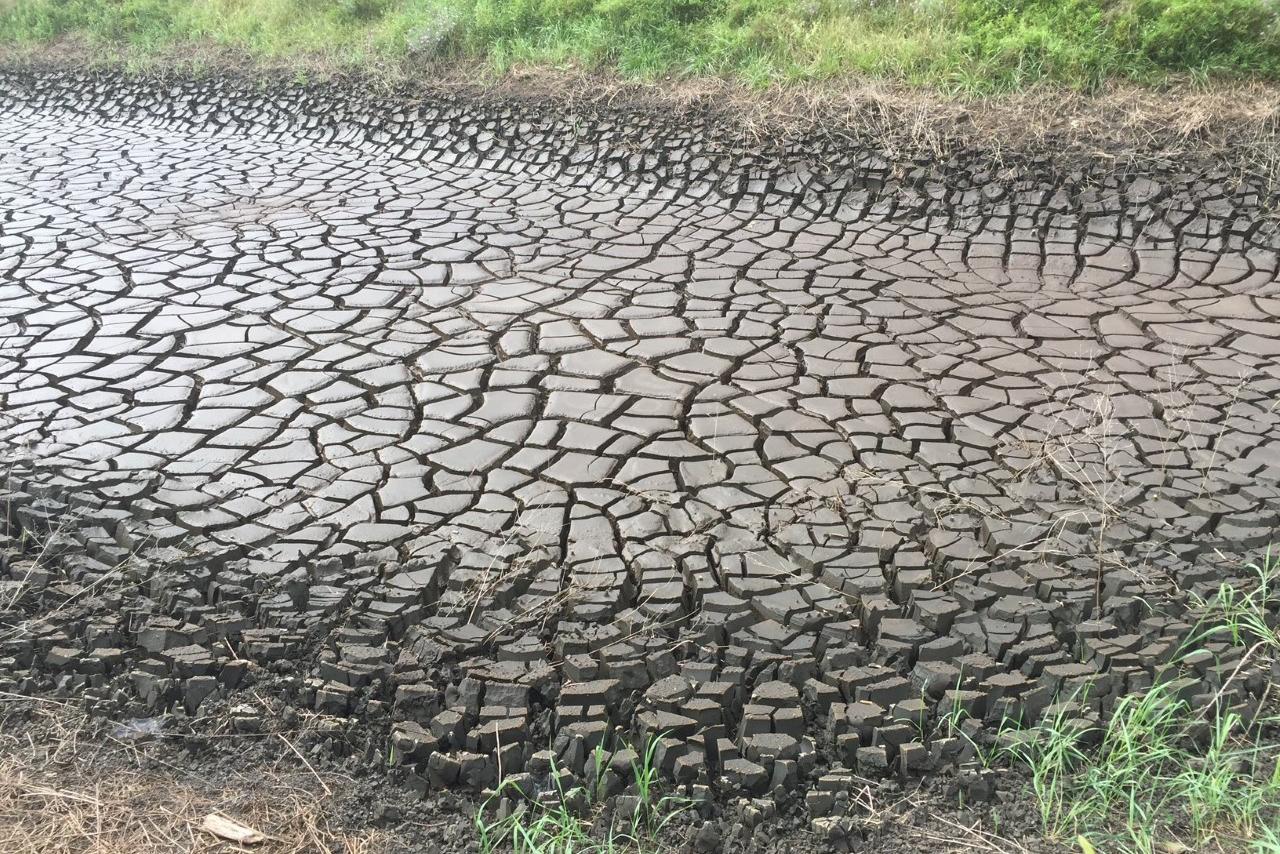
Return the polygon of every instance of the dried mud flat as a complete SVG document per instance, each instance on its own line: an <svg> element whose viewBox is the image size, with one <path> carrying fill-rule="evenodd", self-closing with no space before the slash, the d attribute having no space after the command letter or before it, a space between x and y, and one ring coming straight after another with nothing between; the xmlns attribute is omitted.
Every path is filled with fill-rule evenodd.
<svg viewBox="0 0 1280 854"><path fill-rule="evenodd" d="M170 717L194 733L266 734L299 722L330 761L379 770L411 793L482 793L510 774L535 791L589 775L592 747L658 739L656 764L704 813L800 834L795 846L855 843L849 799L908 781L989 800L994 772L974 766L972 745L1010 719L1032 722L1070 696L1082 721L1095 720L1122 695L1170 677L1193 704L1223 699L1252 716L1271 676L1231 648L1171 676L1168 665L1195 621L1192 594L1212 592L1270 542L1280 517L1280 250L1266 188L1211 164L1153 175L960 152L943 163L894 163L868 149L817 143L812 150L752 151L684 118L595 108L565 115L544 104L399 99L323 86L261 89L232 79L144 80L107 74L0 71L0 446L6 455L0 599L0 689L15 695L73 696L107 719ZM959 708L968 718L963 735L938 727Z"/></svg>

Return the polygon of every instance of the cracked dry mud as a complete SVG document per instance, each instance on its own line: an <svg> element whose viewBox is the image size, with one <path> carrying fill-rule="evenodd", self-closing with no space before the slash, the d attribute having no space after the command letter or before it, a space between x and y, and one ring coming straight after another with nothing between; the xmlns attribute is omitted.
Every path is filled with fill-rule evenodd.
<svg viewBox="0 0 1280 854"><path fill-rule="evenodd" d="M212 82L150 84L82 75L0 76L0 437L9 465L7 595L27 629L0 642L0 682L31 691L44 680L90 693L121 684L151 709L199 708L233 693L248 669L293 670L293 699L325 714L387 720L397 759L430 785L493 786L499 767L545 780L552 756L567 774L582 772L584 751L623 729L632 743L661 734L660 765L689 790L759 793L803 782L815 818L832 811L852 774L918 773L967 763L970 743L933 725L961 706L973 732L1012 716L1029 722L1070 694L1086 721L1156 678L1178 678L1188 700L1215 696L1244 653L1220 644L1218 661L1172 675L1165 668L1195 619L1188 593L1209 593L1270 541L1280 512L1280 279L1276 238L1252 208L1259 200L1215 175L1017 177L963 162L940 174L853 152L827 172L741 150L717 156L714 139L646 117L558 117L538 108L430 102L391 106L301 90L275 97ZM1263 676L1246 667L1224 695L1247 712Z"/></svg>

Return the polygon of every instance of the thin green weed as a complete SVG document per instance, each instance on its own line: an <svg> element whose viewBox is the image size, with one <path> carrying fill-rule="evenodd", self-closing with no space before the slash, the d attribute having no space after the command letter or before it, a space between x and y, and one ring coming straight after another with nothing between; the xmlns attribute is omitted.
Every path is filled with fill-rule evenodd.
<svg viewBox="0 0 1280 854"><path fill-rule="evenodd" d="M1269 549L1261 562L1249 565L1252 581L1247 587L1224 583L1213 596L1193 599L1193 609L1201 614L1169 670L1148 690L1119 698L1106 722L1088 725L1076 714L1082 704L1071 701L1059 703L1047 718L1006 745L1004 751L1028 770L1045 835L1058 840L1084 838L1099 850L1148 854L1181 846L1194 851L1274 851L1280 819L1280 744L1266 738L1263 731L1280 723L1275 717L1251 721L1233 704L1233 682L1250 663L1256 666L1280 652L1275 611L1277 563ZM1178 666L1214 647L1234 649L1241 658L1207 705L1191 706L1186 683L1175 678Z"/></svg>
<svg viewBox="0 0 1280 854"><path fill-rule="evenodd" d="M597 786L562 790L557 781L551 797L536 797L534 793L520 791L515 780L505 780L476 817L475 824L480 851L484 854L503 850L518 854L652 854L660 850L660 839L672 821L690 808L688 799L664 792L656 760L661 739L651 738L630 764L632 778L625 794L634 798L635 810L621 821L610 821L606 813L607 793L601 784L612 755L603 745L595 747L588 756ZM486 816L505 799L516 806L507 815L489 820ZM559 781L553 764L551 780Z"/></svg>

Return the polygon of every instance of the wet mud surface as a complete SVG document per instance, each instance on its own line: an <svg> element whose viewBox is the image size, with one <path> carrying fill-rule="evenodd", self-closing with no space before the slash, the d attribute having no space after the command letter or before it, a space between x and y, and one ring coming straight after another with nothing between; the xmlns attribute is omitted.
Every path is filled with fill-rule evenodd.
<svg viewBox="0 0 1280 854"><path fill-rule="evenodd" d="M937 724L962 707L974 733L1011 718L1031 722L1068 694L1086 721L1157 678L1182 678L1188 700L1214 697L1244 653L1227 649L1198 672L1169 676L1166 667L1195 621L1190 594L1212 591L1271 541L1280 513L1280 254L1257 190L1210 171L1150 175L1057 173L1035 160L997 170L976 157L929 168L855 151L769 158L645 116L559 116L534 107L425 102L390 107L328 92L257 93L215 83L131 83L112 78L0 76L0 445L6 453L7 613L0 680L22 691L53 683L119 704L200 714L203 704L229 703L254 672L284 674L290 700L315 713L373 721L394 746L401 774L428 788L493 786L500 768L545 781L552 762L579 774L592 745L661 736L662 770L698 797L806 790L817 831L833 834L853 781L967 767L971 743ZM1256 704L1263 676L1245 674L1225 692L1243 711ZM978 796L989 785L975 769L961 776Z"/></svg>

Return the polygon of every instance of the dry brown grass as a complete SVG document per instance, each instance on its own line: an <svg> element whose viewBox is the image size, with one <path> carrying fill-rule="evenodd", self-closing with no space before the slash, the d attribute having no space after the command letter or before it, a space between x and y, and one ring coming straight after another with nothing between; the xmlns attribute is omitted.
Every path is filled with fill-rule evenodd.
<svg viewBox="0 0 1280 854"><path fill-rule="evenodd" d="M346 831L333 818L334 793L341 789L341 778L326 779L309 771L294 773L229 765L213 779L196 779L191 770L183 770L147 753L146 748L89 732L87 719L73 707L42 700L0 698L0 706L10 713L18 703L27 707L18 726L7 715L0 728L0 851L10 854L128 854L251 851L267 854L300 854L304 852L345 852L349 854L374 854L388 849L387 838L379 831ZM212 812L262 831L267 841L249 848L228 843L201 829L201 822Z"/></svg>
<svg viewBox="0 0 1280 854"><path fill-rule="evenodd" d="M1261 176L1269 193L1280 193L1280 83L1176 78L1159 88L1119 82L1089 94L1047 82L1005 94L981 97L861 77L781 84L762 89L715 77L671 77L655 80L632 80L578 67L516 67L498 76L489 65L472 62L371 61L356 73L326 57L296 56L287 61L258 59L224 47L209 46L154 56L140 72L164 75L219 74L292 83L301 81L344 82L366 94L420 97L438 96L539 102L565 113L598 108L641 109L666 119L710 115L724 139L760 149L783 151L827 137L874 145L890 159L941 158L961 149L979 149L998 161L1024 153L1048 153L1061 162L1086 158L1119 167L1158 168L1191 158L1225 163L1237 177ZM36 48L0 47L0 67L121 67L118 55L69 39Z"/></svg>
<svg viewBox="0 0 1280 854"><path fill-rule="evenodd" d="M961 150L980 150L998 163L1024 154L1050 154L1064 168L1083 160L1129 169L1166 169L1189 160L1210 160L1227 165L1235 178L1260 177L1268 194L1280 193L1280 85L1262 82L1179 82L1160 89L1117 83L1093 94L1045 83L1018 92L979 98L902 84L856 78L755 89L720 79L676 79L653 82L619 81L581 72L528 69L497 78L452 72L439 76L436 87L447 92L470 91L490 97L535 97L557 102L570 109L587 106L642 107L667 114L710 113L730 135L751 146L782 151L823 139L870 144L891 160L904 161L923 157L941 160Z"/></svg>

